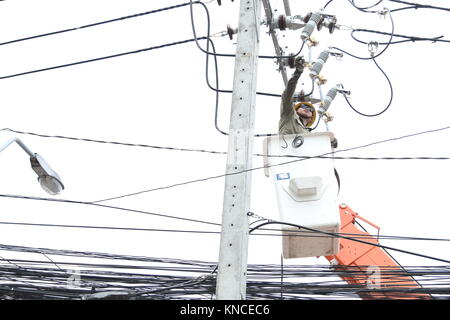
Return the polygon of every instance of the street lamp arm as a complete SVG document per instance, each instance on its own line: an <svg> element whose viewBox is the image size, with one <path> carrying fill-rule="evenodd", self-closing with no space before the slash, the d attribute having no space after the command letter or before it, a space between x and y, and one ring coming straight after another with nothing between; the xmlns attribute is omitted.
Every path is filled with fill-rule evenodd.
<svg viewBox="0 0 450 320"><path fill-rule="evenodd" d="M0 153L10 145L15 142L31 157L34 157L35 154L18 138L15 137L10 139L5 143L1 145L0 146Z"/></svg>
<svg viewBox="0 0 450 320"><path fill-rule="evenodd" d="M38 180L42 188L47 192L52 195L59 194L63 189L64 191L64 186L59 176L47 163L42 156L32 152L20 139L16 138L11 138L0 146L0 152L4 150L14 142L18 144L30 157L30 161L32 169L38 176Z"/></svg>

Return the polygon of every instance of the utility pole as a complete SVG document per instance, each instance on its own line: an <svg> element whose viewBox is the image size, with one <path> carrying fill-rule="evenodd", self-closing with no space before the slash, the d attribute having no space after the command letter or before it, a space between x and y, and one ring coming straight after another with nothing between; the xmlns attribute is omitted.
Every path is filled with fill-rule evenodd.
<svg viewBox="0 0 450 320"><path fill-rule="evenodd" d="M241 0L239 18L231 111L225 187L222 218L222 227L220 245L217 281L216 294L217 299L224 300L241 300L246 298L248 238L248 212L250 211L251 177L254 128L254 119L259 41L260 11L260 0Z"/></svg>

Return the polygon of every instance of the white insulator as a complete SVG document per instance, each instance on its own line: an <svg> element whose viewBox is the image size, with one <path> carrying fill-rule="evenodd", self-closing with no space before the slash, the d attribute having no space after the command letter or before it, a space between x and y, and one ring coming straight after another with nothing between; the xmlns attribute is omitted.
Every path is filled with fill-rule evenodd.
<svg viewBox="0 0 450 320"><path fill-rule="evenodd" d="M319 56L319 57L315 63L314 63L310 73L310 75L312 78L316 78L320 73L330 54L329 50L324 50Z"/></svg>
<svg viewBox="0 0 450 320"><path fill-rule="evenodd" d="M304 41L310 38L310 37L317 25L320 20L322 15L321 12L314 12L316 13L312 14L308 22L303 29L301 36L301 39Z"/></svg>
<svg viewBox="0 0 450 320"><path fill-rule="evenodd" d="M323 100L323 104L319 107L319 113L325 113L328 109L335 98L337 94L338 90L337 86L336 86L332 88L328 91L328 92Z"/></svg>

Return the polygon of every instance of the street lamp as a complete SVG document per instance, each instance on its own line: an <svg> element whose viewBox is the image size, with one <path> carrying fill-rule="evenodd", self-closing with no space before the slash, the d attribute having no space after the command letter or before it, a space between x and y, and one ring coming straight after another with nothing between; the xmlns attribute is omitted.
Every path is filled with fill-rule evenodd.
<svg viewBox="0 0 450 320"><path fill-rule="evenodd" d="M0 145L0 152L7 148L10 145L15 142L30 156L30 160L31 166L38 176L38 180L42 188L48 193L52 195L60 194L59 193L64 190L64 186L59 176L45 161L41 156L36 153L33 153L20 139L16 138L12 138L2 145Z"/></svg>

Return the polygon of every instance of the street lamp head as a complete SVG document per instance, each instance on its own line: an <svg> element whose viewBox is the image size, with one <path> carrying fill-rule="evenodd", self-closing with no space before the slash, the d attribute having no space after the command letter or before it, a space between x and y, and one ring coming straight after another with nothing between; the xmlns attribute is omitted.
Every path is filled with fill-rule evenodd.
<svg viewBox="0 0 450 320"><path fill-rule="evenodd" d="M38 180L42 188L48 193L53 195L59 194L63 189L64 191L64 186L59 176L45 161L39 154L33 154L35 155L30 157L31 166L38 176Z"/></svg>

